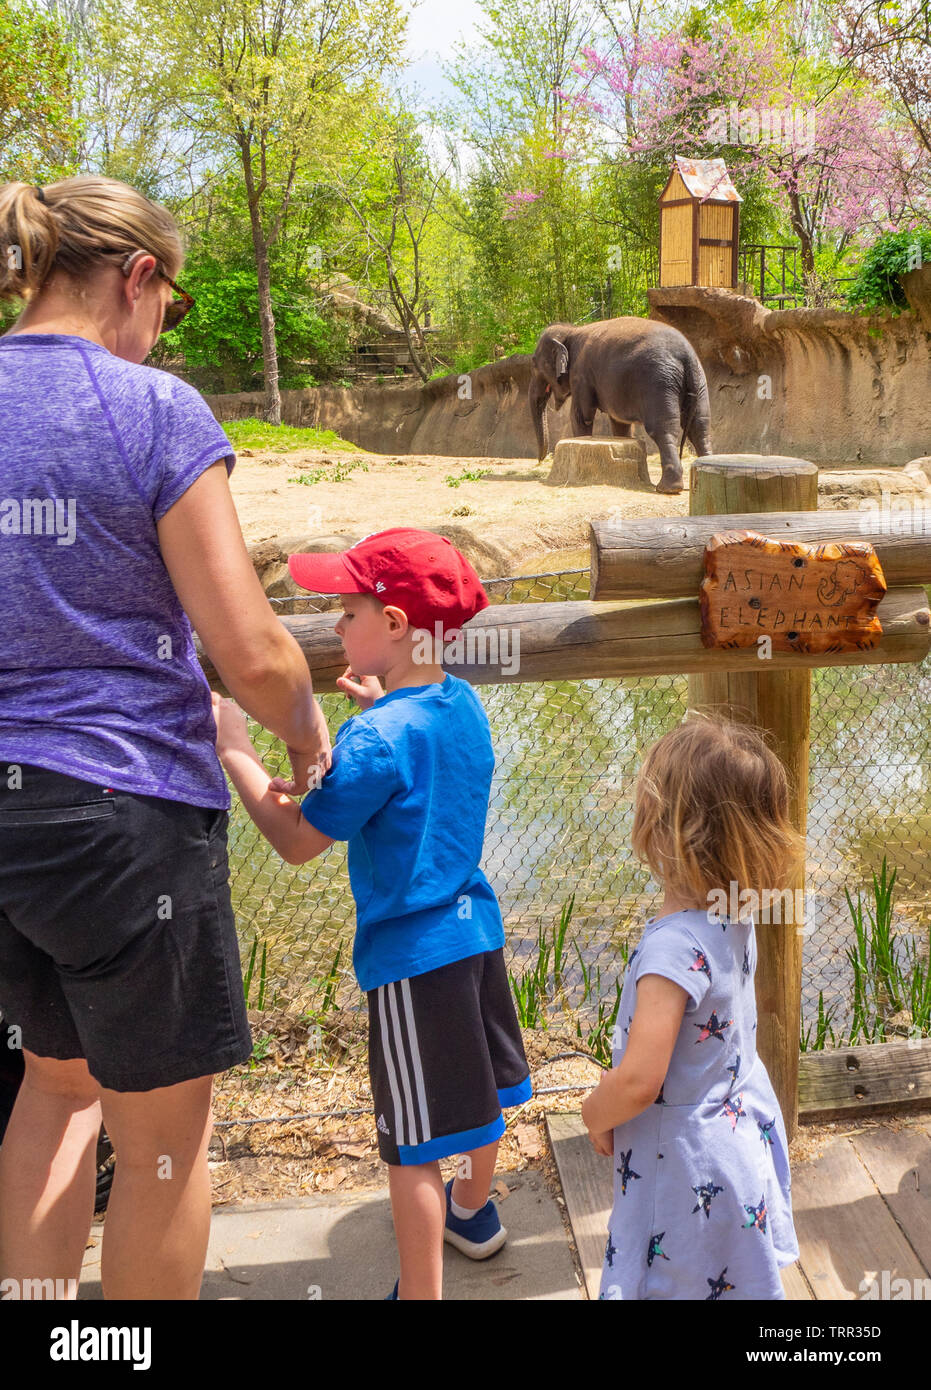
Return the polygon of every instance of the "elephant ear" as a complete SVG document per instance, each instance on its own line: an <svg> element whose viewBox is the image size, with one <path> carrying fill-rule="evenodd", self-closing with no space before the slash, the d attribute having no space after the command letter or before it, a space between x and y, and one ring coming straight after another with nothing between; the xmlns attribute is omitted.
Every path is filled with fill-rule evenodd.
<svg viewBox="0 0 931 1390"><path fill-rule="evenodd" d="M553 339L554 357L554 372L557 381L560 381L564 376L568 374L569 364L569 356L567 347L561 340Z"/></svg>

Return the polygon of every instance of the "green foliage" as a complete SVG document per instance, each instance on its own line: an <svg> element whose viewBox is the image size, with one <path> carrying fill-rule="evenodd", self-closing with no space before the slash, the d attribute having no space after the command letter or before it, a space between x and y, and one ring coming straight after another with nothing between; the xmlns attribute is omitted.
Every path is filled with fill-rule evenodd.
<svg viewBox="0 0 931 1390"><path fill-rule="evenodd" d="M819 990L817 1019L813 1037L811 1024L800 1033L799 1047L801 1052L820 1051L825 1049L827 1039L829 1036L832 1047L838 1042L835 1032L831 1024L838 1007L836 1003L825 1011L823 993Z"/></svg>
<svg viewBox="0 0 931 1390"><path fill-rule="evenodd" d="M49 14L14 0L0 2L0 184L12 180L49 182L74 172L81 127L72 110L72 86L75 58L65 27L56 14Z"/></svg>
<svg viewBox="0 0 931 1390"><path fill-rule="evenodd" d="M847 952L853 975L852 1011L849 1044L882 1042L906 1030L910 1037L922 1037L931 1032L931 972L913 941L902 943L893 926L893 892L897 871L888 872L887 861L884 855L879 876L872 874L872 902L867 902L865 909L858 889L856 906L846 888L845 893L855 932L855 946Z"/></svg>
<svg viewBox="0 0 931 1390"><path fill-rule="evenodd" d="M188 368L214 368L224 390L246 389L263 358L257 281L254 268L244 260L225 262L212 254L193 254L185 266L180 282L196 303L177 330L162 337L152 360L156 365L180 353ZM343 359L348 349L348 329L343 321L322 316L304 275L279 267L273 276L272 289L279 362L311 363L324 375Z"/></svg>
<svg viewBox="0 0 931 1390"><path fill-rule="evenodd" d="M454 488L458 488L462 482L469 481L479 481L489 474L490 469L482 469L472 470L462 469L458 475L447 475L445 481L448 486Z"/></svg>
<svg viewBox="0 0 931 1390"><path fill-rule="evenodd" d="M348 452L364 453L359 447L341 438L335 431L282 425L277 426L253 417L223 422L223 429L236 450L250 448L275 453L286 453L301 449L327 448L338 449Z"/></svg>
<svg viewBox="0 0 931 1390"><path fill-rule="evenodd" d="M848 305L855 309L877 310L886 309L900 310L907 307L907 299L898 277L910 270L931 262L931 230L916 229L890 233L879 238L866 252L847 294Z"/></svg>
<svg viewBox="0 0 931 1390"><path fill-rule="evenodd" d="M340 460L332 468L324 467L310 471L288 479L289 482L311 486L321 482L342 482L350 479L354 471L369 471L368 465L360 461Z"/></svg>
<svg viewBox="0 0 931 1390"><path fill-rule="evenodd" d="M267 944L263 942L257 996L254 1006L251 1001L251 989L254 977L259 940L257 935L253 943L247 968L243 983L246 1008L254 1007L260 1010L264 1008L267 978Z"/></svg>

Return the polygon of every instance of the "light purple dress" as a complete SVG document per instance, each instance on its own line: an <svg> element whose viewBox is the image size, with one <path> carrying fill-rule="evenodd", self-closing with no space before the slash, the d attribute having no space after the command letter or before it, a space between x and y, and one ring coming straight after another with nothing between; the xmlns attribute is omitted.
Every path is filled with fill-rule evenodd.
<svg viewBox="0 0 931 1390"><path fill-rule="evenodd" d="M679 984L690 996L663 1086L655 1103L614 1131L614 1197L600 1291L601 1299L783 1300L779 1268L795 1261L799 1253L792 1219L787 1136L769 1076L756 1051L755 936L751 923L709 919L704 911L692 909L649 921L627 967L613 1042L613 1066L623 1057L641 975L658 974Z"/></svg>

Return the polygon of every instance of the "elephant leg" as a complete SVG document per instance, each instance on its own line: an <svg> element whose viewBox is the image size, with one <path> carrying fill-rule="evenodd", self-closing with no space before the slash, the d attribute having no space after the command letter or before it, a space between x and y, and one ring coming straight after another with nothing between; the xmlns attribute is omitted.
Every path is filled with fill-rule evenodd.
<svg viewBox="0 0 931 1390"><path fill-rule="evenodd" d="M655 442L659 451L662 465L662 475L656 489L660 493L676 494L683 490L683 471L678 451L681 434L681 426L677 419L671 419L661 424L645 426L647 433Z"/></svg>
<svg viewBox="0 0 931 1390"><path fill-rule="evenodd" d="M612 418L610 420L612 434L616 437L621 437L628 438L632 437L632 422L619 421Z"/></svg>
<svg viewBox="0 0 931 1390"><path fill-rule="evenodd" d="M688 431L687 437L694 449L697 457L703 457L712 454L713 450L710 437L710 422L707 416L694 419Z"/></svg>
<svg viewBox="0 0 931 1390"><path fill-rule="evenodd" d="M571 414L571 432L573 437L587 437L592 435L596 406L593 394L581 388L573 391Z"/></svg>

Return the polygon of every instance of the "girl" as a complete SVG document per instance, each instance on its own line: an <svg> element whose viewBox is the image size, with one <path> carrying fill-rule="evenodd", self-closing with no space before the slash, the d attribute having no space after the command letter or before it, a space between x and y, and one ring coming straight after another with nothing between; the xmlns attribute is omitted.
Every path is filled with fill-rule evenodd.
<svg viewBox="0 0 931 1390"><path fill-rule="evenodd" d="M666 889L661 913L647 922L640 943L630 958L615 1028L613 1064L581 1108L595 1150L614 1157L614 1193L600 1297L619 1299L784 1299L779 1270L799 1257L791 1212L787 1142L782 1116L765 1068L756 1053L755 942L753 923L718 916L710 906L733 892L783 888L804 853L804 842L787 820L788 788L783 767L755 729L703 718L690 720L661 738L647 753L636 784L632 845Z"/></svg>

